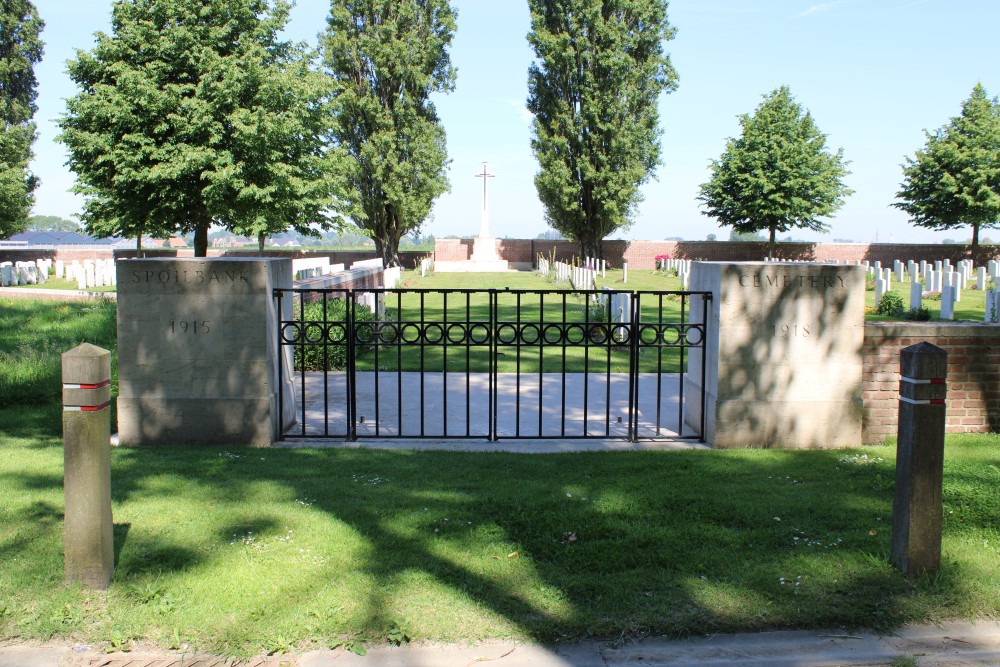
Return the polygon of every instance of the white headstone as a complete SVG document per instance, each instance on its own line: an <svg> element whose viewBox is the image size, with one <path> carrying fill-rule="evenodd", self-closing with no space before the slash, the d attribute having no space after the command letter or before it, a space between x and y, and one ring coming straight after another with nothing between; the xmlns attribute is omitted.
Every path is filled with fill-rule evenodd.
<svg viewBox="0 0 1000 667"><path fill-rule="evenodd" d="M977 270L977 289L981 291L985 291L987 282L987 271L985 267L979 267Z"/></svg>
<svg viewBox="0 0 1000 667"><path fill-rule="evenodd" d="M910 286L910 303L909 307L911 311L919 309L922 304L922 284L915 279Z"/></svg>
<svg viewBox="0 0 1000 667"><path fill-rule="evenodd" d="M941 303L940 318L943 320L954 320L954 295L953 297L954 288L949 284L945 284L942 286L941 297Z"/></svg>
<svg viewBox="0 0 1000 667"><path fill-rule="evenodd" d="M13 276L13 264L10 262L0 263L0 286L9 286L12 284Z"/></svg>
<svg viewBox="0 0 1000 667"><path fill-rule="evenodd" d="M62 279L65 274L65 266L63 260L56 260L55 265L55 277Z"/></svg>
<svg viewBox="0 0 1000 667"><path fill-rule="evenodd" d="M984 322L989 323L996 323L1000 322L1000 290L994 289L986 292L986 299L984 317Z"/></svg>

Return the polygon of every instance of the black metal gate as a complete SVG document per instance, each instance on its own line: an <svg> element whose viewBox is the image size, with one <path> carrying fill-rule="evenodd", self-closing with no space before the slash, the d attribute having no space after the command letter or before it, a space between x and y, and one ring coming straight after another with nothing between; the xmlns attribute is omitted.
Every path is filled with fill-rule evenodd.
<svg viewBox="0 0 1000 667"><path fill-rule="evenodd" d="M671 438L704 439L705 346L711 292L662 292L517 290L275 289L279 347L279 385L293 372L296 390L296 422L283 436L358 439L371 438L614 438L628 440Z"/></svg>

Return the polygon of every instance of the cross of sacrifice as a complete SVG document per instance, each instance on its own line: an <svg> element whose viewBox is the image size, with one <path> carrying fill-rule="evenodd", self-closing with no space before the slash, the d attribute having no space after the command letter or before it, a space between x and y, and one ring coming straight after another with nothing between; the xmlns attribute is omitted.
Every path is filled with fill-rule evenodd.
<svg viewBox="0 0 1000 667"><path fill-rule="evenodd" d="M487 162L483 161L483 170L481 174L476 174L475 177L483 179L483 202L481 214L481 218L479 238L490 238L488 206L488 178L492 178L496 176L487 172Z"/></svg>

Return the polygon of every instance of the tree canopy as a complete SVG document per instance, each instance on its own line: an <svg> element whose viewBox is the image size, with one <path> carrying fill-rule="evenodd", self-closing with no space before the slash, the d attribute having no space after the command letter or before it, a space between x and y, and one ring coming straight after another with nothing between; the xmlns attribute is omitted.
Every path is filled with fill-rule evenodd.
<svg viewBox="0 0 1000 667"><path fill-rule="evenodd" d="M662 0L529 0L532 28L527 38L537 57L529 70L528 109L534 114L532 148L540 167L534 181L550 227L579 243L583 256L603 257L602 240L616 230L628 227L642 198L638 188L650 178L660 159L658 99L662 92L675 90L677 77L662 44L675 36L667 18L667 4Z"/></svg>
<svg viewBox="0 0 1000 667"><path fill-rule="evenodd" d="M59 216L43 215L32 215L27 222L27 229L31 231L40 232L80 232L80 226L78 222L65 219Z"/></svg>
<svg viewBox="0 0 1000 667"><path fill-rule="evenodd" d="M418 231L430 213L434 200L449 189L446 173L448 162L445 133L429 96L453 90L456 73L448 53L455 29L455 13L447 0L334 0L322 44L324 63L335 84L337 115L333 134L336 145L346 153L344 202L346 215L373 240L386 266L398 265L398 247L402 236Z"/></svg>
<svg viewBox="0 0 1000 667"><path fill-rule="evenodd" d="M118 0L113 6L111 34L97 33L94 49L80 52L67 66L81 92L68 100L68 113L60 120L61 140L69 151L69 165L79 178L75 190L85 196L82 220L92 235L136 237L141 247L142 234L162 236L194 232L196 256L206 254L209 227L215 223L238 234L262 237L292 228L307 234L314 222L327 227L335 189L332 152L323 151L329 116L324 103L327 92L326 78L314 71L304 47L277 38L287 21L289 6L285 1L245 0Z"/></svg>
<svg viewBox="0 0 1000 667"><path fill-rule="evenodd" d="M906 212L914 225L939 230L972 226L972 249L979 247L979 229L1000 227L1000 106L996 98L990 99L982 84L977 84L968 100L962 102L961 114L933 133L924 131L928 142L913 158L907 157L903 168L904 180L893 206Z"/></svg>
<svg viewBox="0 0 1000 667"><path fill-rule="evenodd" d="M33 194L40 182L29 170L29 163L33 157L32 146L36 137L36 125L32 121L36 109L37 83L33 67L42 59L43 45L40 36L44 24L39 17L36 7L28 0L6 0L0 7L0 239L24 231L34 200Z"/></svg>
<svg viewBox="0 0 1000 667"><path fill-rule="evenodd" d="M703 214L716 218L720 226L731 226L734 233L745 234L767 230L769 234L769 253L773 256L776 233L798 228L826 232L830 227L818 218L834 215L851 191L841 180L849 173L841 148L835 153L827 152L826 137L818 129L810 114L795 101L788 88L783 86L766 95L753 115L740 115L742 131L740 138L729 138L722 156L711 163L711 180L701 185L698 199L708 208Z"/></svg>

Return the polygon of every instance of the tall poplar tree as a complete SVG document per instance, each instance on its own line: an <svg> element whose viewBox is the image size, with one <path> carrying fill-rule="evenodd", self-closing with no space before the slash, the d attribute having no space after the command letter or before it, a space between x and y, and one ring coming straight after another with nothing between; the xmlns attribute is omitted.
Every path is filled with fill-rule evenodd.
<svg viewBox="0 0 1000 667"><path fill-rule="evenodd" d="M447 0L333 0L323 44L324 63L335 83L337 112L334 134L335 144L347 153L344 198L346 213L358 228L373 239L386 266L398 265L398 245L403 236L418 229L428 216L435 199L449 189L446 171L448 163L445 134L430 95L452 91L456 74L448 52L455 29L455 13Z"/></svg>
<svg viewBox="0 0 1000 667"><path fill-rule="evenodd" d="M980 228L1000 228L1000 105L996 98L990 99L982 85L977 83L968 100L963 102L961 114L933 133L925 132L927 144L903 165L904 181L893 206L908 213L914 225L939 230L972 226L972 249L978 248Z"/></svg>
<svg viewBox="0 0 1000 667"><path fill-rule="evenodd" d="M288 19L289 3L259 0L118 0L113 7L111 34L98 33L92 51L79 51L68 72L81 91L68 101L68 112L61 120L61 140L69 150L69 165L78 177L76 191L86 195L82 219L88 232L95 235L136 237L141 247L141 236L194 232L195 256L206 255L209 227L216 224L239 234L262 237L291 229L310 234L313 223L326 227L334 192L333 153L324 150L330 115L324 104L328 90L327 79L312 68L305 48L277 38Z"/></svg>
<svg viewBox="0 0 1000 667"><path fill-rule="evenodd" d="M527 38L537 57L529 70L528 108L534 115L532 147L540 168L534 180L549 226L579 243L583 256L603 257L602 239L616 230L628 226L642 198L638 188L649 179L660 160L658 96L676 88L676 74L662 45L676 32L667 21L667 3L662 0L529 0L532 28Z"/></svg>
<svg viewBox="0 0 1000 667"><path fill-rule="evenodd" d="M36 126L32 119L36 110L37 83L33 68L41 59L44 47L39 37L44 25L39 17L35 6L28 0L6 0L0 4L0 239L24 231L34 200L33 194L40 181L29 171L29 163L33 156L32 147L36 137Z"/></svg>
<svg viewBox="0 0 1000 667"><path fill-rule="evenodd" d="M708 208L703 214L716 218L720 226L731 226L734 232L745 234L767 230L769 234L769 255L773 257L776 233L804 228L825 233L830 226L818 218L832 215L843 205L845 197L852 193L841 180L848 172L841 148L835 153L827 152L826 137L818 129L810 113L795 102L788 88L783 86L766 95L752 116L748 114L740 115L741 137L728 139L725 151L719 159L712 161L710 181L701 185L699 199Z"/></svg>

